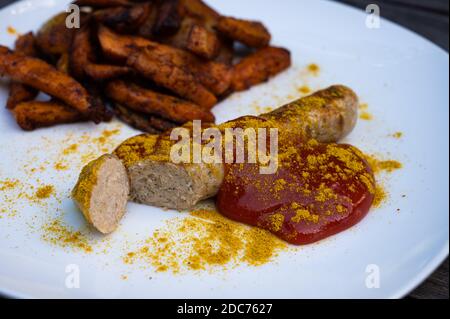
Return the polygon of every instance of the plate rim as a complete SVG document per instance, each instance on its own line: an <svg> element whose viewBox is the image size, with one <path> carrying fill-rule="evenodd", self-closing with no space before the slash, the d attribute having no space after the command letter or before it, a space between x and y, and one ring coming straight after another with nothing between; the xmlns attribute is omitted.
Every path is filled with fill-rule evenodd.
<svg viewBox="0 0 450 319"><path fill-rule="evenodd" d="M386 299L396 299L403 298L408 295L429 278L449 256L449 237L439 251L435 254L433 258L426 263L425 267L402 286L399 286L391 296L387 296ZM398 23L381 16L381 21L410 34L412 36L425 42L431 47L448 57L450 53L429 39L413 30L406 28ZM7 298L36 299L40 298L27 293L17 291L0 286L0 295ZM360 14L365 12L360 8L356 8L346 3L321 0L332 6L339 6L347 10L351 10ZM10 10L14 7L29 0L19 0L0 7L0 13ZM35 5L35 0L30 2Z"/></svg>

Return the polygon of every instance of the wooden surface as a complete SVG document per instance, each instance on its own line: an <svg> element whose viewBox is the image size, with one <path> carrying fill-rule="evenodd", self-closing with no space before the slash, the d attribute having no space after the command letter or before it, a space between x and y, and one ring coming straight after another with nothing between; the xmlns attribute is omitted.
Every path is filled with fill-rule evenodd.
<svg viewBox="0 0 450 319"><path fill-rule="evenodd" d="M416 32L429 39L447 51L449 50L449 0L335 0L365 9L368 4L376 3L380 6L382 17L398 23ZM424 283L418 288L410 294L409 298L427 299L431 298L436 299L449 299L449 260L447 259L439 269ZM17 0L0 0L0 8L9 4Z"/></svg>

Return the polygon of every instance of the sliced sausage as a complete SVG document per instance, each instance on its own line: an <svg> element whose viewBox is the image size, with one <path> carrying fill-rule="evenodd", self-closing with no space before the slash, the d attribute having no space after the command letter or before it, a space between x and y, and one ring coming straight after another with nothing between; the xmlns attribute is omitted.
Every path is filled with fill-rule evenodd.
<svg viewBox="0 0 450 319"><path fill-rule="evenodd" d="M126 207L130 190L128 176L125 167L117 157L108 154L103 156L87 165L82 171L75 187L72 192L72 198L80 209L88 222L100 232L104 234L110 233L117 229L118 225L126 211Z"/></svg>

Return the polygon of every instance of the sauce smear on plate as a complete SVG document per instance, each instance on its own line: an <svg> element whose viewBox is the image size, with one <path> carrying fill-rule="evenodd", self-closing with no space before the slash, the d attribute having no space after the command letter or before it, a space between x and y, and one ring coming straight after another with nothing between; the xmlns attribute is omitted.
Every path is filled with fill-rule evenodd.
<svg viewBox="0 0 450 319"><path fill-rule="evenodd" d="M373 203L376 185L372 170L361 152L353 146L334 144L320 144L314 140L304 143L299 141L286 144L279 151L277 173L270 175L260 174L259 164L227 164L225 180L217 197L217 205L220 213L231 219L268 230L289 243L300 245L312 243L333 235L353 226L365 217Z"/></svg>

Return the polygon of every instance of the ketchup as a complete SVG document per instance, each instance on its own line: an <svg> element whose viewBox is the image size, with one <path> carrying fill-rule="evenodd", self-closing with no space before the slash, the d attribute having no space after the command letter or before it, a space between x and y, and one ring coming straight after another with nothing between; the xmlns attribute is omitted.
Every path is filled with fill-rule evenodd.
<svg viewBox="0 0 450 319"><path fill-rule="evenodd" d="M284 146L279 153L279 166L277 172L271 175L260 174L259 164L226 164L225 178L216 199L219 212L231 219L268 230L287 242L297 245L309 244L331 236L355 225L366 216L374 200L375 186L375 179L370 167L359 150L350 145L322 144L315 141L304 143L297 141Z"/></svg>

